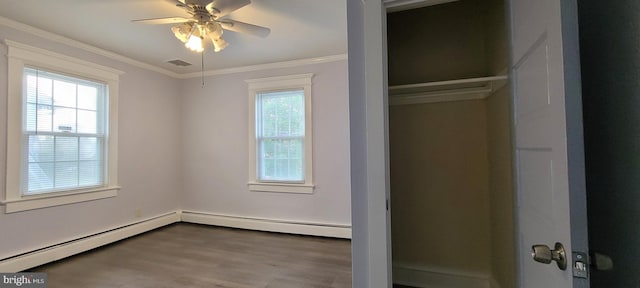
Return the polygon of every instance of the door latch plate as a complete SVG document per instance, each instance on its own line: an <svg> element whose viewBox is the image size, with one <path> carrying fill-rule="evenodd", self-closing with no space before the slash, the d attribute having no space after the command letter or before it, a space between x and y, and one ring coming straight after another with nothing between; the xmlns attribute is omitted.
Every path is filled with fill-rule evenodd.
<svg viewBox="0 0 640 288"><path fill-rule="evenodd" d="M588 278L589 264L588 257L586 253L573 251L572 254L573 264L572 262L573 269L572 267L573 273L573 277L578 278Z"/></svg>

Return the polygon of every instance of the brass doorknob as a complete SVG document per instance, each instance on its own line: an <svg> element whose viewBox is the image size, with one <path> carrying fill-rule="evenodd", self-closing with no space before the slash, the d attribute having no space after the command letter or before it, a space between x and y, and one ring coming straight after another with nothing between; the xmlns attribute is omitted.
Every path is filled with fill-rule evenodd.
<svg viewBox="0 0 640 288"><path fill-rule="evenodd" d="M557 242L553 250L546 245L538 244L540 245L533 245L531 254L533 259L538 262L546 264L550 264L552 261L556 261L558 268L562 270L566 270L567 266L567 261L565 249L561 243Z"/></svg>

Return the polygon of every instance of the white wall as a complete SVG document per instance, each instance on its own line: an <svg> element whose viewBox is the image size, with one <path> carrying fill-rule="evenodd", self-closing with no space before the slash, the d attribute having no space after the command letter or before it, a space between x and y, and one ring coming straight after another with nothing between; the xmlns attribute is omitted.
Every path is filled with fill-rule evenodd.
<svg viewBox="0 0 640 288"><path fill-rule="evenodd" d="M0 205L0 259L130 223L139 220L172 211L177 208L178 194L182 185L180 169L181 138L176 136L181 132L181 104L179 94L179 81L163 75L145 70L55 42L50 41L0 25L0 39L7 39L46 49L117 69L125 72L120 78L119 109L119 183L122 187L118 197L9 214L4 214L4 207ZM0 44L0 102L0 189L4 190L5 184L6 152L7 76L7 46ZM137 218L136 209L141 209L142 215Z"/></svg>
<svg viewBox="0 0 640 288"><path fill-rule="evenodd" d="M205 78L206 85L202 88L201 79L184 80L181 90L184 120L180 137L184 140L182 165L184 176L184 187L181 206L182 210L234 216L275 219L289 221L328 224L351 225L350 204L349 116L347 60L291 68L266 70L213 76ZM312 195L284 193L250 192L247 186L249 172L248 163L248 112L248 88L244 80L249 79L297 74L314 72L312 91L313 115L313 170L316 189Z"/></svg>

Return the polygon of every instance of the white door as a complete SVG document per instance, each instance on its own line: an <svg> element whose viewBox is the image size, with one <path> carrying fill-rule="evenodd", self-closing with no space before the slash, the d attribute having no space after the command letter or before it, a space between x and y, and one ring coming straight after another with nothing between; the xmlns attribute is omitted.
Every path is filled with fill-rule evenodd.
<svg viewBox="0 0 640 288"><path fill-rule="evenodd" d="M526 288L553 287L588 287L588 280L573 277L573 271L572 242L586 243L586 225L574 217L572 210L585 211L584 201L578 201L584 198L584 176L580 89L580 77L577 34L577 12L575 0L510 0L511 31L513 111L515 130L515 150L517 194L517 207L519 274L519 287ZM543 244L553 249L556 242L561 243L566 251L567 269L561 270L555 262L544 264L532 260L532 245ZM582 226L572 232L572 224Z"/></svg>

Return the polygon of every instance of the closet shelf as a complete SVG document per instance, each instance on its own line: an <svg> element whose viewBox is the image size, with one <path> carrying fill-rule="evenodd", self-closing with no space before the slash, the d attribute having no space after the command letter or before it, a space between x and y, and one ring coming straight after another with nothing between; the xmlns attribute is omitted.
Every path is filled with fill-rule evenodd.
<svg viewBox="0 0 640 288"><path fill-rule="evenodd" d="M504 75L496 76L452 80L402 85L389 86L389 105L403 105L429 103L458 101L480 99L485 99L506 84L508 80L508 76Z"/></svg>

